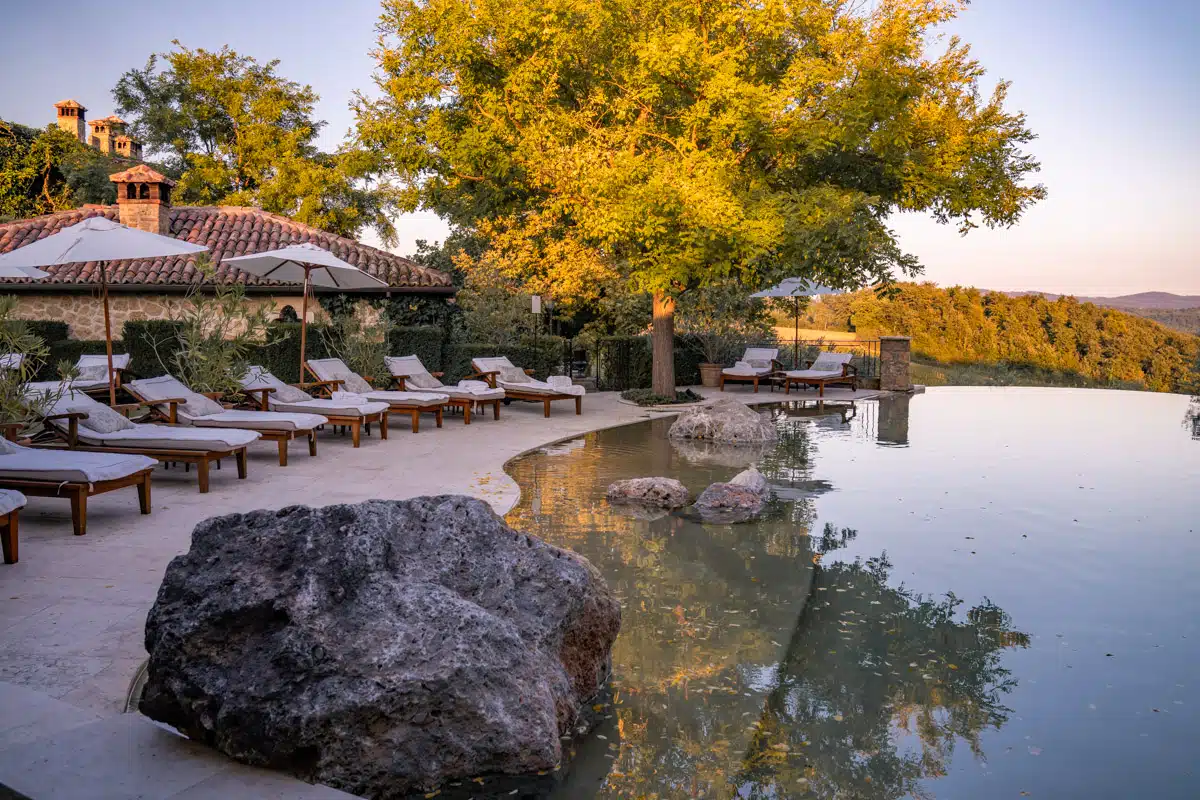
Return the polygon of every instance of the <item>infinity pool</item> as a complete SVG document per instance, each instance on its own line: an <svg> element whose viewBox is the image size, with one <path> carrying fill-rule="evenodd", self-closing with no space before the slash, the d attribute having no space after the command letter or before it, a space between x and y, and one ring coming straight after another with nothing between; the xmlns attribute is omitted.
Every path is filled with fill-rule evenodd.
<svg viewBox="0 0 1200 800"><path fill-rule="evenodd" d="M522 502L508 515L509 524L589 557L623 600L623 628L614 650L613 700L599 729L578 746L560 797L650 798L1196 798L1200 792L1200 443L1184 423L1189 401L1182 396L1084 390L943 388L920 395L846 404L795 403L770 409L781 434L778 445L758 450L674 445L662 419L591 434L513 461L508 468L522 488ZM695 493L753 463L767 475L780 497L762 521L735 526L703 525L683 515L639 519L607 506L604 488L615 479L651 475L676 476Z"/></svg>

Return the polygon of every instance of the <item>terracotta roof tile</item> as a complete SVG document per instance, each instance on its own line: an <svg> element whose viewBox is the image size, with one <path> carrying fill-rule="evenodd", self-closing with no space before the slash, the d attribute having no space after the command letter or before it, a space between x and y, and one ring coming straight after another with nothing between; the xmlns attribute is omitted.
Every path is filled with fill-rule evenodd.
<svg viewBox="0 0 1200 800"><path fill-rule="evenodd" d="M171 237L208 247L218 283L242 280L249 286L282 286L287 284L246 274L222 263L224 257L265 251L300 242L311 242L399 289L452 287L448 274L421 266L405 258L258 209L242 207L172 207L170 211ZM164 258L129 260L110 263L107 272L109 283L129 285L186 285L196 282L195 255ZM0 224L0 253L6 253L50 235L90 217L101 216L117 221L119 217L117 206L93 206ZM56 284L92 284L98 281L95 261L47 267L51 277L35 282L50 288ZM0 279L0 285L33 282L26 279ZM149 168L139 164L127 173ZM154 180L146 177L137 177L132 180Z"/></svg>

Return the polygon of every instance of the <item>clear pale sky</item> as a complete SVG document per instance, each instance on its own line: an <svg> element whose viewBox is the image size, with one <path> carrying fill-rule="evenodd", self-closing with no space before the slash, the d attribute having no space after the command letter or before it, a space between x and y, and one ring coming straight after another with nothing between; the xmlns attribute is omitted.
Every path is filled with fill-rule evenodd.
<svg viewBox="0 0 1200 800"><path fill-rule="evenodd" d="M903 245L921 258L930 281L1005 290L1032 289L1090 295L1111 295L1150 290L1200 294L1200 260L1196 256L1200 210L1200 1L1184 0L975 0L953 27L990 71L987 80L1011 79L1010 107L1024 110L1039 138L1030 148L1043 164L1041 178L1051 193L1015 229L974 232L962 239L954 230L916 216L894 220ZM53 103L70 96L87 106L90 119L112 113L111 90L123 70L142 65L151 52L169 49L172 38L192 47L217 48L224 44L261 60L281 59L281 74L314 87L321 96L317 114L329 122L321 145L332 150L354 123L348 104L353 89L369 89L378 3L371 0L207 0L201 3L147 2L92 2L12 2L0 31L0 117L39 127L54 120ZM439 240L447 229L434 215L403 217L398 252L411 252L415 239Z"/></svg>

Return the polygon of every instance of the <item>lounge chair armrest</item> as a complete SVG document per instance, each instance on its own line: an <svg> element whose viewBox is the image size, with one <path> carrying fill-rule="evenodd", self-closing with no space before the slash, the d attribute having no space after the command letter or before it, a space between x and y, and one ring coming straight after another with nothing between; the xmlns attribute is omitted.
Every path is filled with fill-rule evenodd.
<svg viewBox="0 0 1200 800"><path fill-rule="evenodd" d="M336 388L342 385L344 381L340 379L334 379L332 380L326 380L306 382L302 382L290 384L294 387L306 390L312 388L331 387Z"/></svg>
<svg viewBox="0 0 1200 800"><path fill-rule="evenodd" d="M408 376L402 375L391 375L391 385L400 391L406 391L405 383Z"/></svg>
<svg viewBox="0 0 1200 800"><path fill-rule="evenodd" d="M217 391L213 392L200 392L201 395L215 401L219 401L225 396L225 392L221 391Z"/></svg>
<svg viewBox="0 0 1200 800"><path fill-rule="evenodd" d="M15 442L21 430L25 428L25 423L19 422L6 422L0 424L0 429L5 439Z"/></svg>
<svg viewBox="0 0 1200 800"><path fill-rule="evenodd" d="M242 392L251 398L252 404L256 403L258 408L265 411L269 409L269 395L278 390L274 387L259 387L255 388L243 388Z"/></svg>
<svg viewBox="0 0 1200 800"><path fill-rule="evenodd" d="M526 368L523 370L525 374L531 376L535 374L535 370L531 368Z"/></svg>
<svg viewBox="0 0 1200 800"><path fill-rule="evenodd" d="M65 412L65 413L50 415L46 415L41 418L47 421L64 420L73 420L87 419L89 415L85 412Z"/></svg>
<svg viewBox="0 0 1200 800"><path fill-rule="evenodd" d="M473 380L480 379L487 383L492 388L496 388L496 376L500 373L497 371L489 371L485 372L479 372L466 376L465 380Z"/></svg>
<svg viewBox="0 0 1200 800"><path fill-rule="evenodd" d="M442 371L430 372L430 376L441 379L446 374Z"/></svg>

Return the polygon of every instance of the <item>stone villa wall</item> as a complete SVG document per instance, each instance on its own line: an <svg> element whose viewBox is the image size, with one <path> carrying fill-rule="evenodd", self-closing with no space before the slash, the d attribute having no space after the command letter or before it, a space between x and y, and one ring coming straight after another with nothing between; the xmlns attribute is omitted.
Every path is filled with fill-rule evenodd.
<svg viewBox="0 0 1200 800"><path fill-rule="evenodd" d="M13 317L30 320L56 320L68 323L70 327L69 334L72 339L104 339L103 307L97 294L22 294L15 295L19 301ZM168 319L189 301L184 295L152 295L114 293L109 295L111 323L114 336L119 338L123 324L129 320ZM251 296L246 299L253 307L268 306L276 313L289 304L299 314L302 302L301 296L275 296ZM316 304L310 298L309 321L313 321Z"/></svg>

